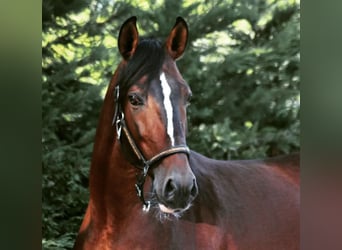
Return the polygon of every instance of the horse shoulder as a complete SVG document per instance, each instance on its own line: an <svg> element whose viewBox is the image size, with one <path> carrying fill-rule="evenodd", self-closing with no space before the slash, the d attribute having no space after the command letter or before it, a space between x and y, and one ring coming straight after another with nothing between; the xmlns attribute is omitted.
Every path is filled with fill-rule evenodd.
<svg viewBox="0 0 342 250"><path fill-rule="evenodd" d="M108 249L108 245L112 241L107 236L109 235L106 229L110 229L112 231L110 227L106 226L103 220L94 213L96 213L92 206L92 201L90 200L87 207L82 223L80 228L74 245L73 250L87 250L104 249Z"/></svg>

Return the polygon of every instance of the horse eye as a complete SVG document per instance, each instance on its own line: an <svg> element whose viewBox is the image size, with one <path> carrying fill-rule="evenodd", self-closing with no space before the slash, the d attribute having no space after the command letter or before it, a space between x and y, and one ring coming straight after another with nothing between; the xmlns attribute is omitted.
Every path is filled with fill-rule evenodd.
<svg viewBox="0 0 342 250"><path fill-rule="evenodd" d="M135 93L131 94L129 94L128 97L129 102L134 106L140 106L144 104L143 98L137 94Z"/></svg>

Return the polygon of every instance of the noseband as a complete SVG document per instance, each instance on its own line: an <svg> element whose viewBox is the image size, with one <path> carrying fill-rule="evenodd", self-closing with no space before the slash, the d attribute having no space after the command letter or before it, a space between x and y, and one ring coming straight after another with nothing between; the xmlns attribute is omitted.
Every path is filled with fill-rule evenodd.
<svg viewBox="0 0 342 250"><path fill-rule="evenodd" d="M144 196L143 189L147 174L151 166L157 162L171 155L179 153L183 153L189 156L190 152L189 148L185 145L180 145L174 146L163 151L157 154L148 160L144 157L141 151L135 143L133 138L126 125L124 114L122 110L121 106L119 102L120 93L119 84L115 88L114 94L115 100L115 110L112 125L115 124L117 135L118 142L120 139L122 130L123 131L128 141L131 148L137 157L140 162L140 165L133 165L142 172L137 176L137 181L135 185L136 190L138 196L143 204L143 211L148 211L150 207L150 203L148 200L146 203Z"/></svg>

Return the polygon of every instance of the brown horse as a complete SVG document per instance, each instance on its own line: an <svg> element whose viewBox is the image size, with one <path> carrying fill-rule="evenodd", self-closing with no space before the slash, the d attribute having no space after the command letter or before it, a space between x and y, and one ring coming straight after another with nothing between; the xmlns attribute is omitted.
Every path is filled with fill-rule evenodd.
<svg viewBox="0 0 342 250"><path fill-rule="evenodd" d="M187 43L188 31L186 22L179 17L164 44L154 39L139 39L136 23L136 17L132 17L122 25L118 40L118 47L123 59L112 78L104 102L97 130L90 172L90 200L73 249L231 249L290 250L299 248L299 156L295 155L264 160L220 161L211 159L188 149L186 142L186 106L191 94L191 90L178 71L175 61L182 56Z"/></svg>

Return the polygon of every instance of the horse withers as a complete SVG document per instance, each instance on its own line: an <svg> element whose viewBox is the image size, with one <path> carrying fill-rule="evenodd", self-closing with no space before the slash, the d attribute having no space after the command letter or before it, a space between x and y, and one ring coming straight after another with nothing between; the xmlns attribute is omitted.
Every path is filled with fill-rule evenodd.
<svg viewBox="0 0 342 250"><path fill-rule="evenodd" d="M191 93L190 88L177 69L176 62L183 54L188 40L188 28L186 22L179 16L164 44L154 39L140 39L136 25L136 17L131 17L122 26L119 34L118 45L122 60L112 78L105 97L97 128L89 178L90 192L90 200L73 249L231 249L290 250L299 249L299 155L292 155L264 160L221 161L210 159L189 149L186 142L186 132L187 122L186 109Z"/></svg>

